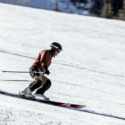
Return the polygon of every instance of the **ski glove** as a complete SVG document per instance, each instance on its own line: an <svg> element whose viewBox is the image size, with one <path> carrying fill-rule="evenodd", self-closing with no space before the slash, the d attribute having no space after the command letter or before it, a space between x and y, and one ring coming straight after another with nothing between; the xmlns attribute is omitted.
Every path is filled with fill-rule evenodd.
<svg viewBox="0 0 125 125"><path fill-rule="evenodd" d="M49 75L50 73L47 67L48 66L44 66L45 74Z"/></svg>

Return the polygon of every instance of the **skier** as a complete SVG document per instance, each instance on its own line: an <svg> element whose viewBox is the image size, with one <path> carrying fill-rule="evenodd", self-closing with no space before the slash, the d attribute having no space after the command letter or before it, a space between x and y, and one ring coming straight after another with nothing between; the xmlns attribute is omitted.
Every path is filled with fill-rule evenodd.
<svg viewBox="0 0 125 125"><path fill-rule="evenodd" d="M49 50L45 50L41 51L38 55L29 69L30 74L31 76L34 80L26 89L21 92L21 94L26 96L27 97L33 97L32 91L33 93L34 89L35 91L36 89L35 96L43 97L42 98L46 99L48 98L44 95L45 91L49 89L51 85L51 83L50 79L47 78L44 74L45 74L49 75L50 73L49 69L47 68L49 67L51 63L52 57L54 57L58 55L62 49L62 47L59 43L55 42L54 42L50 45L51 49ZM45 72L43 73L38 73L40 72Z"/></svg>

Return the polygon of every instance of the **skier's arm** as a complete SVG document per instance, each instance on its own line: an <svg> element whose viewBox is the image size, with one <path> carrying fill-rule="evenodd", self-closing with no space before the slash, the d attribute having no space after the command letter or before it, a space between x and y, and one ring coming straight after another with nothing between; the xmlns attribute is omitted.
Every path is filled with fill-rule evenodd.
<svg viewBox="0 0 125 125"><path fill-rule="evenodd" d="M50 73L47 66L47 59L46 52L48 51L43 51L41 54L40 62L42 67L43 67L45 74L49 75Z"/></svg>

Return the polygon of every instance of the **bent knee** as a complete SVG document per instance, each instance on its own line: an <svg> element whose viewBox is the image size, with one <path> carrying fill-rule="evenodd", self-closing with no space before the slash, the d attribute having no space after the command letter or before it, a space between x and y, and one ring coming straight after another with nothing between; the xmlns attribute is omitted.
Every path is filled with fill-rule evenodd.
<svg viewBox="0 0 125 125"><path fill-rule="evenodd" d="M42 77L40 76L35 76L34 79L35 81L40 80L42 81Z"/></svg>
<svg viewBox="0 0 125 125"><path fill-rule="evenodd" d="M50 87L51 85L51 81L48 79L46 82L46 86Z"/></svg>

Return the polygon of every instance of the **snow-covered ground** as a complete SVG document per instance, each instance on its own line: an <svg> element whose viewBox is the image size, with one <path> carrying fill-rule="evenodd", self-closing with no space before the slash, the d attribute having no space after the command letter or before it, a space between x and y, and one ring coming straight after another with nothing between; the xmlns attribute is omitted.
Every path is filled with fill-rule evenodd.
<svg viewBox="0 0 125 125"><path fill-rule="evenodd" d="M61 43L63 47L63 51L55 58L53 58L52 63L49 69L51 73L48 77L52 82L52 87L44 94L52 100L81 104L85 104L87 108L78 110L68 109L30 101L15 98L3 95L0 94L0 125L72 125L125 125L125 35L124 31L125 27L125 22L121 21L104 19L60 13L38 9L34 9L11 5L4 4L0 4L0 71L4 70L23 71L28 71L29 68L37 54L42 50L49 49L49 45L54 41ZM29 85L29 82L6 82L0 81L0 89L17 93L25 88ZM4 73L0 72L0 80L32 80L29 74Z"/></svg>

